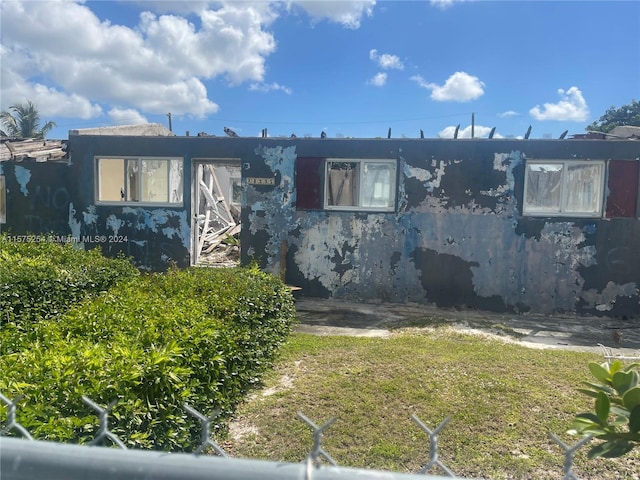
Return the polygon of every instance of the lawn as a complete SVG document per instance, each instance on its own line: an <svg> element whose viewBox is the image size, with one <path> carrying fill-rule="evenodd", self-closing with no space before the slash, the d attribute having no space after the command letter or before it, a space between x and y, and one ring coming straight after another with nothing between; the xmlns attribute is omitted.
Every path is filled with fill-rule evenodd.
<svg viewBox="0 0 640 480"><path fill-rule="evenodd" d="M575 414L593 409L591 400L575 391L583 381L590 380L587 362L602 359L595 353L532 349L495 339L460 333L446 327L398 330L389 338L322 337L295 333L284 349L276 368L265 380L264 387L241 406L223 446L232 456L294 462L303 460L312 447L311 429L296 416L299 410L320 426L334 416L338 420L325 431L322 447L341 466L410 472L417 472L429 459L429 438L410 418L414 413L432 430L449 415L451 419L439 436L440 460L460 477L502 479L562 479L563 452L547 435L554 433L571 446L580 439L566 433ZM587 447L578 452L574 471L580 479L640 479L640 450L616 460L587 460ZM428 473L440 475L442 471L435 468Z"/></svg>

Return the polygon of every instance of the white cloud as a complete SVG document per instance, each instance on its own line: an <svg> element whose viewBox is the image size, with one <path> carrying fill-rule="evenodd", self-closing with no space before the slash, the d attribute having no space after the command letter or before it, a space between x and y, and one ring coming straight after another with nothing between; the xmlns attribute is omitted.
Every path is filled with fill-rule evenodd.
<svg viewBox="0 0 640 480"><path fill-rule="evenodd" d="M372 49L369 53L369 58L374 61L378 63L379 67L386 70L390 69L394 69L403 70L405 66L398 56L390 54L385 54L379 55L377 49Z"/></svg>
<svg viewBox="0 0 640 480"><path fill-rule="evenodd" d="M367 82L368 84L381 87L385 85L387 78L387 73L383 72L379 72Z"/></svg>
<svg viewBox="0 0 640 480"><path fill-rule="evenodd" d="M28 100L37 105L39 113L43 119L53 116L62 117L72 117L86 119L100 115L103 111L99 104L91 103L88 99L74 93L67 93L41 83L37 81L28 82L23 72L31 68L30 60L19 52L10 50L0 44L0 55L2 59L0 66L1 91L0 100L0 109L7 110L9 106L18 103L23 103Z"/></svg>
<svg viewBox="0 0 640 480"><path fill-rule="evenodd" d="M442 86L432 83L427 82L419 75L415 75L409 78L414 81L421 87L431 90L431 98L436 101L448 101L465 102L476 99L484 94L484 83L480 81L478 77L470 75L465 72L454 72Z"/></svg>
<svg viewBox="0 0 640 480"><path fill-rule="evenodd" d="M14 1L0 3L2 38L2 104L20 102L26 97L38 105L43 114L55 111L61 115L89 118L103 114L99 104L113 104L150 113L188 114L201 118L218 110L218 105L210 99L202 80L220 77L235 85L248 81L262 82L265 74L265 58L277 48L273 35L262 28L275 16L267 2L248 3L234 2L212 6L201 2L198 12L199 26L178 15L158 15L148 12L141 14L139 24L133 28L100 21L85 4L64 0L56 2ZM49 101L43 98L51 94Z"/></svg>
<svg viewBox="0 0 640 480"><path fill-rule="evenodd" d="M149 123L147 119L135 109L124 109L115 107L111 109L108 113L108 115L114 125L131 125L144 124Z"/></svg>
<svg viewBox="0 0 640 480"><path fill-rule="evenodd" d="M366 16L371 17L376 4L376 0L355 1L333 0L298 0L289 2L289 5L295 5L305 10L314 20L318 21L326 19L333 22L342 24L345 28L356 29L360 27L362 18Z"/></svg>
<svg viewBox="0 0 640 480"><path fill-rule="evenodd" d="M292 95L292 89L283 85L274 82L270 84L262 83L254 83L250 85L250 90L255 91L265 92L274 91L282 91L288 95Z"/></svg>
<svg viewBox="0 0 640 480"><path fill-rule="evenodd" d="M430 4L443 10L448 8L452 6L455 3L459 3L467 0L430 0Z"/></svg>
<svg viewBox="0 0 640 480"><path fill-rule="evenodd" d="M545 103L541 109L539 105L537 105L528 111L535 120L541 120L586 121L589 117L589 109L581 91L576 87L572 86L566 92L562 89L558 89L557 93L562 99L557 103Z"/></svg>
<svg viewBox="0 0 640 480"><path fill-rule="evenodd" d="M429 83L420 75L414 75L410 77L410 80L415 81L418 85L419 86L423 88L428 88Z"/></svg>
<svg viewBox="0 0 640 480"><path fill-rule="evenodd" d="M479 125L475 125L474 130L474 138L488 137L492 127L487 127ZM438 138L453 138L455 132L456 126L449 126L438 132ZM457 138L471 138L471 132L472 128L470 124L469 126L459 129ZM504 138L500 133L494 133L493 138Z"/></svg>
<svg viewBox="0 0 640 480"><path fill-rule="evenodd" d="M514 111L509 110L511 111L506 111L498 114L499 117L502 118L508 118L516 116L519 116L519 113Z"/></svg>

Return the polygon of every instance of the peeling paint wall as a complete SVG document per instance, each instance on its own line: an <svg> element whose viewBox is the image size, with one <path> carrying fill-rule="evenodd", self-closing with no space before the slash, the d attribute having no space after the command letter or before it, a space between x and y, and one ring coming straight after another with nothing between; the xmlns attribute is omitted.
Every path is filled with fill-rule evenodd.
<svg viewBox="0 0 640 480"><path fill-rule="evenodd" d="M248 232L243 239L243 260L258 259L267 270L280 271L281 240L287 240L286 281L302 288L303 295L359 300L432 303L444 307L469 307L504 312L533 312L547 314L562 312L633 316L640 316L640 256L633 254L640 246L640 222L634 218L541 218L521 216L526 159L618 159L638 163L640 152L637 143L533 141L399 141L387 140L337 141L280 144L269 148L261 146L250 168L268 168L270 174L288 179L270 188L262 186L258 195L249 187L246 200ZM291 185L291 166L285 163L307 158L397 158L399 165L397 211L393 213L326 211L305 199L305 209L296 209L296 171Z"/></svg>
<svg viewBox="0 0 640 480"><path fill-rule="evenodd" d="M8 222L17 232L54 227L58 231L89 240L84 247L100 246L107 254L125 253L134 257L141 268L163 270L174 262L179 266L189 266L193 241L191 201L194 159L240 158L242 169L241 259L243 263L256 262L264 269L278 275L286 268L286 282L301 287L301 295L358 300L425 303L448 307L469 307L503 312L574 313L640 317L640 223L633 201L638 185L629 172L640 172L640 143L631 141L578 140L302 139L197 137L129 137L71 136L71 165L4 165L7 187ZM522 216L525 164L529 160L604 160L616 169L605 189L612 201L604 207L608 218L530 217ZM169 207L104 204L95 202L93 165L95 156L154 156L183 158L184 187L182 204ZM391 160L397 162L396 208L392 212L340 211L323 209L323 159L327 158ZM15 212L33 213L40 212L40 225L17 219Z"/></svg>
<svg viewBox="0 0 640 480"><path fill-rule="evenodd" d="M124 137L71 135L69 143L71 154L73 178L80 186L69 211L69 223L73 235L80 240L79 245L85 248L100 248L104 254L113 256L121 253L131 258L141 270L166 270L172 263L182 268L190 265L191 236L190 213L190 186L188 178L179 188L183 188L183 203L174 206L125 203L121 205L116 202L102 203L96 201L95 186L97 181L94 170L95 157L144 157L185 158L189 143L180 142L176 137ZM190 171L190 160L183 162L183 173L188 176Z"/></svg>
<svg viewBox="0 0 640 480"><path fill-rule="evenodd" d="M68 185L69 166L65 163L4 162L0 165L5 178L6 200L6 224L2 224L2 229L16 235L24 234L45 235L52 234L63 237L70 235L71 231L68 223L72 194Z"/></svg>

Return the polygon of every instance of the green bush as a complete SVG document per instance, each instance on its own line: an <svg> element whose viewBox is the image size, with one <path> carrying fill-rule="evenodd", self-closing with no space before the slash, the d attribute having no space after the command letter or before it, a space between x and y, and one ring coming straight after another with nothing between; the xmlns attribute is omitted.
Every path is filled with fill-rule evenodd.
<svg viewBox="0 0 640 480"><path fill-rule="evenodd" d="M104 407L114 400L118 401L112 411L112 430L128 447L191 451L200 444L200 423L182 409L186 402L207 416L215 409L222 409L219 428L275 358L278 348L287 339L295 313L291 292L280 280L255 268L194 269L142 276L119 283L117 287L73 308L58 319L38 322L30 334L31 346L0 358L0 392L11 398L21 394L26 395L18 410L18 421L38 439L84 443L94 438L98 427L97 415L80 400L83 394ZM23 343L18 331L10 340L17 350Z"/></svg>
<svg viewBox="0 0 640 480"><path fill-rule="evenodd" d="M588 388L578 390L595 399L594 412L589 412L578 414L573 423L575 433L590 435L602 441L590 449L588 454L589 458L599 457L612 458L623 456L636 447L640 447L640 364L634 363L624 367L621 361L615 361L610 364L589 363L589 368L592 374L599 383L584 382Z"/></svg>
<svg viewBox="0 0 640 480"><path fill-rule="evenodd" d="M110 259L103 257L98 249L86 251L75 248L71 243L59 244L51 242L31 243L10 242L6 235L0 235L0 325L7 323L15 323L14 328L29 328L30 323L43 319L56 317L87 296L93 296L109 288L122 278L128 278L139 274L134 266L124 258Z"/></svg>

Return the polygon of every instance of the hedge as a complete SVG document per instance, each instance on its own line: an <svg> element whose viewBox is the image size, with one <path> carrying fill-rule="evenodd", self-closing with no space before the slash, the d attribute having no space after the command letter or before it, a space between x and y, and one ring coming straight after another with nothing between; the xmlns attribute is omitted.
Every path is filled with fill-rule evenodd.
<svg viewBox="0 0 640 480"><path fill-rule="evenodd" d="M24 349L20 331L3 337L18 352L0 357L0 392L11 398L23 393L26 397L18 408L18 420L37 439L66 442L85 443L94 438L98 429L97 416L81 400L82 394L104 406L117 399L112 411L112 431L129 447L191 452L200 444L200 423L184 411L183 404L187 403L207 416L215 409L221 409L219 429L273 361L279 346L287 339L295 314L291 292L278 278L252 268L171 270L165 274L144 275L121 282L118 286L78 305L57 319L37 322L30 334L30 346Z"/></svg>
<svg viewBox="0 0 640 480"><path fill-rule="evenodd" d="M43 319L56 317L87 296L94 296L116 284L118 280L135 276L139 273L131 262L124 258L110 259L103 257L98 249L87 251L76 248L71 243L63 244L43 241L39 243L32 242L26 243L12 241L4 233L0 238L0 326L4 323L15 323L17 327L28 328L29 323Z"/></svg>

